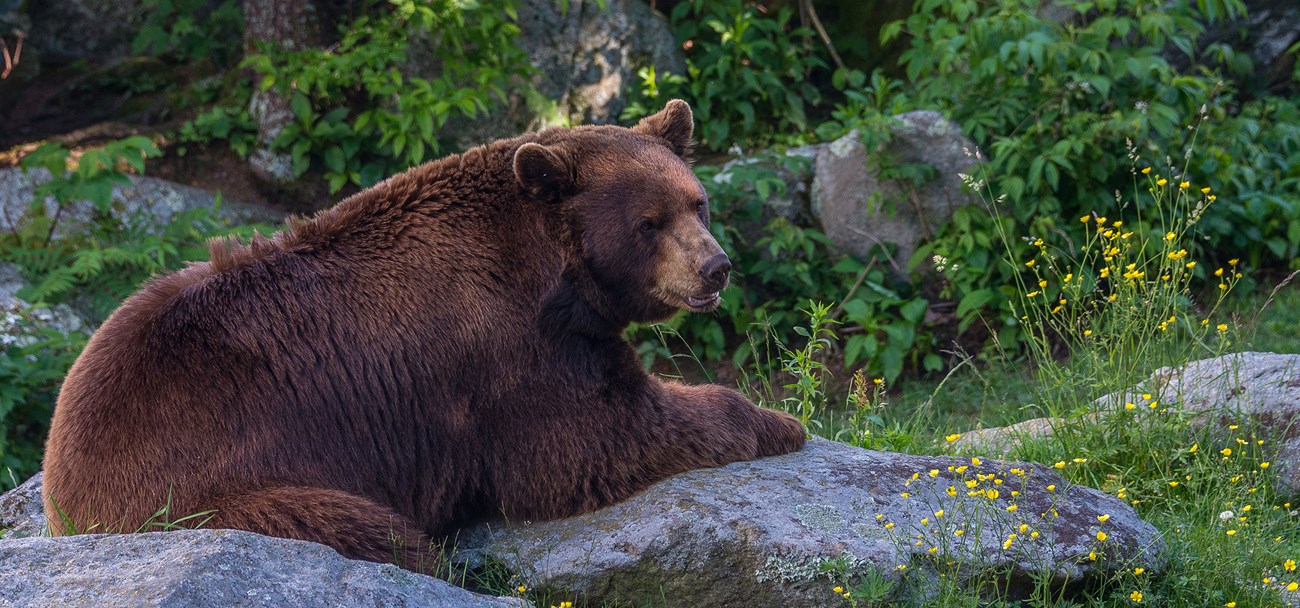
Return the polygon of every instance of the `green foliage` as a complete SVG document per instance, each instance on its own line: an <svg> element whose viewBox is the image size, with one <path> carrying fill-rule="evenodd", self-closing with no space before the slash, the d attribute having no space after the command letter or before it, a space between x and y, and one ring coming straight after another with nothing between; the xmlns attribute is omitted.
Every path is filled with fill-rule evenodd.
<svg viewBox="0 0 1300 608"><path fill-rule="evenodd" d="M368 186L389 175L422 162L444 151L447 145L438 136L448 120L458 117L480 118L505 99L506 88L518 89L530 70L526 56L513 43L519 32L512 0L488 0L470 3L447 0L388 0L344 28L339 43L326 49L287 50L269 47L247 57L241 65L260 76L259 88L287 98L293 120L281 130L271 147L290 154L294 174L300 176L313 167L322 170L332 192L348 184ZM218 138L227 125L243 126L246 119L238 104L234 109L215 110L194 120L193 130ZM439 66L439 73L428 77L403 74L412 54L428 53L429 57L422 63Z"/></svg>
<svg viewBox="0 0 1300 608"><path fill-rule="evenodd" d="M213 7L211 0L145 0L141 6L145 19L132 43L132 50L137 53L147 52L154 55L171 55L182 61L191 62L207 59L219 66L226 67L234 63L242 47L243 21L238 3L234 0L225 0Z"/></svg>
<svg viewBox="0 0 1300 608"><path fill-rule="evenodd" d="M53 326L54 317L47 311L18 308L0 311L0 429L0 469L10 472L0 476L0 491L24 480L38 469L53 407L64 376L85 344L87 337L83 330L69 331Z"/></svg>
<svg viewBox="0 0 1300 608"><path fill-rule="evenodd" d="M942 2L922 0L908 19L887 25L881 34L886 41L907 32L912 44L899 60L909 83L840 69L832 78L846 96L816 132L826 140L857 129L870 151L887 142L892 114L919 109L939 109L975 139L982 151L980 174L1007 205L1003 215L976 208L958 209L931 242L919 247L908 265L922 272L932 259L942 272L941 298L956 301L959 332L981 331L1006 348L1014 348L1026 338L1012 312L1014 269L1000 262L1001 234L1066 234L1075 244L1087 239L1074 217L1115 214L1123 203L1114 193L1124 190L1134 171L1128 142L1140 142L1137 153L1156 158L1155 168L1171 179L1191 178L1224 196L1200 221L1205 239L1188 247L1211 263L1239 257L1250 267L1294 265L1300 245L1300 103L1271 96L1240 103L1226 77L1241 70L1242 59L1224 45L1197 46L1196 37L1212 21L1241 16L1245 8L1236 0L1159 3L1136 0L1076 3L1074 7L1088 18L1053 20L1039 17L1041 3L1031 0ZM918 184L931 178L923 168L899 166L881 157L877 169L886 177ZM1165 59L1170 51L1189 55L1193 68L1182 74ZM1010 245L1017 258L1030 254L1028 242L1013 240ZM1197 154L1184 164L1195 138Z"/></svg>
<svg viewBox="0 0 1300 608"><path fill-rule="evenodd" d="M215 106L182 125L179 138L182 143L204 143L216 140L222 141L240 157L246 157L253 152L257 143L257 124L246 107L222 106Z"/></svg>
<svg viewBox="0 0 1300 608"><path fill-rule="evenodd" d="M828 317L831 310L829 306L813 302L803 313L808 317L808 327L796 326L794 332L804 338L803 345L797 349L781 346L784 370L793 381L783 387L793 393L783 401L784 409L798 418L808 430L815 423L814 416L819 410L824 409L826 397L823 385L827 368L823 360L826 350L832 346L837 337L832 328L833 322Z"/></svg>
<svg viewBox="0 0 1300 608"><path fill-rule="evenodd" d="M179 268L185 260L206 259L208 237L230 232L212 209L195 209L178 213L161 227L157 218L141 212L124 213L112 196L113 186L128 182L124 170L142 171L146 159L160 152L146 137L132 137L83 152L74 162L69 151L58 144L45 144L22 159L23 170L48 169L52 178L36 189L36 199L10 232L0 233L0 253L31 283L16 294L32 306L0 312L0 433L0 464L23 478L36 471L59 385L88 338L81 328L58 323L47 307L71 313L70 304L96 326L145 280L156 273Z"/></svg>
<svg viewBox="0 0 1300 608"><path fill-rule="evenodd" d="M671 13L672 27L679 41L687 46L687 75L657 74L652 68L641 69L642 87L622 117L634 118L652 113L670 98L683 98L692 104L697 124L697 137L707 149L724 150L736 144L757 145L767 143L778 133L802 133L808 129L807 109L821 103L821 94L809 77L827 66L814 52L812 31L791 25L792 8L785 5L769 16L761 5L741 0L680 2Z"/></svg>

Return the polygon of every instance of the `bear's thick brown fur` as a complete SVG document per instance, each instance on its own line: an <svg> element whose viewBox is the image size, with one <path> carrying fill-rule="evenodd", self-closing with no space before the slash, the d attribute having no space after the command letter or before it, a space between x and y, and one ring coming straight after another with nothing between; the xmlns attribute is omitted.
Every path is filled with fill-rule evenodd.
<svg viewBox="0 0 1300 608"><path fill-rule="evenodd" d="M293 220L274 238L212 244L212 260L151 281L99 328L67 377L55 411L45 461L45 509L55 532L130 532L147 525L163 505L168 519L211 511L208 525L325 543L351 558L412 563L422 548L474 519L502 514L517 521L566 517L615 503L674 473L797 450L805 432L792 416L758 408L727 387L662 382L646 372L620 334L629 323L663 319L681 308L704 312L716 308L731 265L709 232L705 193L684 160L693 122L688 105L676 100L632 129L605 126L554 129L490 144L411 169L306 220Z"/></svg>

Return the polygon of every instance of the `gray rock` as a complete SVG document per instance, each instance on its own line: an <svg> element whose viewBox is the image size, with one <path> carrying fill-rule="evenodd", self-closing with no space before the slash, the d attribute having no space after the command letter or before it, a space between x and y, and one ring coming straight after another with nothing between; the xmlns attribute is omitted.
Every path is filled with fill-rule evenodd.
<svg viewBox="0 0 1300 608"><path fill-rule="evenodd" d="M472 593L435 578L416 574L391 565L344 559L326 545L274 538L235 530L183 530L139 534L20 538L0 541L0 607L220 607L316 607L333 606L497 608L529 606L521 599L491 597Z"/></svg>
<svg viewBox="0 0 1300 608"><path fill-rule="evenodd" d="M595 0L571 0L568 11L563 13L555 0L526 0L518 7L520 34L519 42L541 74L535 85L546 98L558 100L560 114L574 124L603 124L615 122L626 103L623 93L636 85L638 68L653 65L659 73L685 74L685 60L665 17L640 0L607 0L603 9Z"/></svg>
<svg viewBox="0 0 1300 608"><path fill-rule="evenodd" d="M47 521L44 515L41 493L43 472L38 473L12 490L0 496L0 539L40 536L45 534Z"/></svg>
<svg viewBox="0 0 1300 608"><path fill-rule="evenodd" d="M130 54L130 45L143 15L144 3L139 0L116 0L109 2L98 0L48 0L41 2L30 2L28 8L32 23L27 42L49 56L100 61L124 58Z"/></svg>
<svg viewBox="0 0 1300 608"><path fill-rule="evenodd" d="M596 604L645 605L670 597L675 606L721 606L830 605L834 586L874 571L894 585L894 600L929 597L935 576L1000 571L1014 595L1026 593L1031 576L1045 576L1057 586L1139 565L1150 570L1161 569L1162 537L1124 502L1093 489L1067 485L1052 469L1038 464L986 462L874 452L814 439L799 453L677 475L624 502L593 513L561 521L484 524L462 535L457 559L471 566L487 562L500 565L535 589ZM997 488L996 498L967 493ZM837 574L824 571L834 563L843 571ZM1005 551L1004 544L1012 533L1017 535ZM966 479L976 482L975 490L967 489Z"/></svg>
<svg viewBox="0 0 1300 608"><path fill-rule="evenodd" d="M217 196L210 192L160 179L142 176L129 176L130 184L115 186L113 190L114 212L119 218L126 219L142 213L151 216L159 227L163 226L177 213L196 208L213 208ZM0 168L0 231L14 231L21 217L29 211L30 204L35 198L35 188L51 179L48 171L39 168L25 173L20 168ZM248 204L223 198L221 202L221 216L233 224L243 224L257 222L277 222L283 219L283 214ZM93 208L89 202L78 202L65 209L55 232L56 237L78 225L83 225L90 220ZM47 213L54 214L54 204L51 198L47 203Z"/></svg>
<svg viewBox="0 0 1300 608"><path fill-rule="evenodd" d="M856 131L820 149L816 159L812 195L812 207L826 235L843 251L865 260L874 246L891 244L897 247L890 261L896 271L903 272L916 246L950 218L955 208L979 202L965 190L959 174L971 174L977 163L969 154L977 147L962 134L957 126L933 111L917 111L896 116L897 123L892 129L892 139L878 150L867 151ZM882 175L881 162L893 167L917 164L931 166L935 173L932 179L918 186Z"/></svg>
<svg viewBox="0 0 1300 608"><path fill-rule="evenodd" d="M1239 76L1239 83L1243 90L1254 96L1270 93L1285 96L1297 92L1297 83L1291 78L1295 65L1295 54L1288 55L1286 51L1291 45L1300 42L1300 3L1293 0L1244 0L1247 15L1242 19L1222 20L1207 24L1206 31L1197 37L1197 46L1202 49L1212 44L1229 44L1240 54L1249 56L1252 63L1250 73ZM1169 47L1162 53L1173 66L1184 72L1193 71L1197 66L1179 49Z"/></svg>
<svg viewBox="0 0 1300 608"><path fill-rule="evenodd" d="M555 0L524 0L517 5L520 34L517 41L538 73L532 82L544 100L554 100L554 107L536 107L536 102L513 93L491 116L468 119L452 116L440 134L461 150L500 138L516 136L520 131L555 126L616 123L626 104L625 92L638 85L637 71L642 67L654 66L658 73L686 73L684 53L678 45L665 17L640 0L607 0L603 9L595 0L571 0L566 13ZM413 64L406 69L419 76L433 77L439 70L427 47L437 41L421 34L412 40Z"/></svg>
<svg viewBox="0 0 1300 608"><path fill-rule="evenodd" d="M1165 404L1178 404L1185 411L1197 414L1199 423L1226 425L1247 418L1259 424L1277 451L1272 463L1278 491L1286 496L1300 497L1300 355L1248 352L1192 362L1182 367L1162 367L1146 381L1133 388L1102 397L1095 402L1098 417L1117 411L1127 402L1138 402L1144 392ZM1025 437L1044 438L1071 422L1063 419L1039 418L1004 427L967 432L953 444L964 451L998 455L1009 454Z"/></svg>
<svg viewBox="0 0 1300 608"><path fill-rule="evenodd" d="M43 307L33 308L31 304L17 297L17 292L27 285L16 266L0 261L0 347L16 344L21 347L38 340L33 331L46 327L53 328L65 334L75 331L87 330L90 326L67 304L59 304L49 308Z"/></svg>

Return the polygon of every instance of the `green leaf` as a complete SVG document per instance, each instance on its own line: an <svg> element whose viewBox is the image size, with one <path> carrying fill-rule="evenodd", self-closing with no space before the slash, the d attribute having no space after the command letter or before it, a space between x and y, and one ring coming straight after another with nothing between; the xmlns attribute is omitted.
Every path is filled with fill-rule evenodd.
<svg viewBox="0 0 1300 608"><path fill-rule="evenodd" d="M292 97L290 103L290 109L295 118L301 123L305 124L309 124L312 113L310 100L300 92L295 92Z"/></svg>

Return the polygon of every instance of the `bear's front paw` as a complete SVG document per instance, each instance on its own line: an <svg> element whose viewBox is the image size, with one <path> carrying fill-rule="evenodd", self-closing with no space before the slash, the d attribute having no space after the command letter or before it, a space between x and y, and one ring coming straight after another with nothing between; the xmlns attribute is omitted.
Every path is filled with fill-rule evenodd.
<svg viewBox="0 0 1300 608"><path fill-rule="evenodd" d="M806 432L802 424L794 417L789 414L772 410L762 409L761 414L765 424L758 428L758 456L763 457L789 453L799 450L804 444L806 440Z"/></svg>

